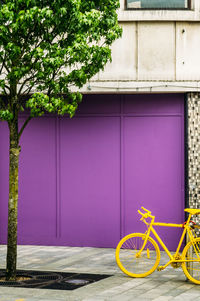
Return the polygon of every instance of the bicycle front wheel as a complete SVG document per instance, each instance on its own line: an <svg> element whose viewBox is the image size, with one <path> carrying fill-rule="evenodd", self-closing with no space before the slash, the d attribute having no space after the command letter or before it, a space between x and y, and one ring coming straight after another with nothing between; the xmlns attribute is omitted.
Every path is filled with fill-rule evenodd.
<svg viewBox="0 0 200 301"><path fill-rule="evenodd" d="M143 246L145 238L146 238L146 234L138 233L134 233L126 236L120 241L116 249L116 260L119 267L123 272L129 276L134 277L145 277L149 275L154 272L158 265L160 260L160 251L158 245L150 236L147 240L146 244L143 249L141 253L139 252Z"/></svg>
<svg viewBox="0 0 200 301"><path fill-rule="evenodd" d="M183 251L182 256L183 260L187 260L184 262L182 264L182 268L184 273L188 279L194 283L199 284L200 284L200 238L196 238L193 242L191 241L186 245ZM187 261L188 260L193 260L191 261Z"/></svg>

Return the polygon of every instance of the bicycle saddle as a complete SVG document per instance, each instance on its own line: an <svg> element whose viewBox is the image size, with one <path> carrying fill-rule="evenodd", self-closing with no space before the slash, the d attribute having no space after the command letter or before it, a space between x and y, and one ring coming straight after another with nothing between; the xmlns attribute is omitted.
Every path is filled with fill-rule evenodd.
<svg viewBox="0 0 200 301"><path fill-rule="evenodd" d="M185 209L184 210L184 211L189 213L193 215L198 214L200 214L200 209L197 209L187 208Z"/></svg>

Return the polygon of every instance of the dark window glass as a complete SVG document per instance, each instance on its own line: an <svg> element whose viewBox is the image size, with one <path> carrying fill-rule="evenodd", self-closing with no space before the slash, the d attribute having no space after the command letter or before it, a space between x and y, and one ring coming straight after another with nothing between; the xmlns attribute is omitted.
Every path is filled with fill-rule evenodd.
<svg viewBox="0 0 200 301"><path fill-rule="evenodd" d="M153 9L151 8L158 9L183 9L188 8L188 0L127 0L127 8L142 9Z"/></svg>

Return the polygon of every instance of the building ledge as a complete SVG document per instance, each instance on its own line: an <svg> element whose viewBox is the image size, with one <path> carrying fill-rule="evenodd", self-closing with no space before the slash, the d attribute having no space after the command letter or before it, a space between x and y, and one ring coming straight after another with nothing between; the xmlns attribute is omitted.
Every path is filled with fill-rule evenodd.
<svg viewBox="0 0 200 301"><path fill-rule="evenodd" d="M91 94L96 93L100 94L105 93L150 93L152 92L156 93L177 93L200 92L200 81L190 82L192 81L93 81L86 84L81 90L82 93Z"/></svg>

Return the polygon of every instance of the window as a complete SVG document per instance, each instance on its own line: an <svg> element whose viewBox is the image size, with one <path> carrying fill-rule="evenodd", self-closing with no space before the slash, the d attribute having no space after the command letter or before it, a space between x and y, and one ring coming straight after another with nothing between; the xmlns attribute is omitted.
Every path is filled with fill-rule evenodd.
<svg viewBox="0 0 200 301"><path fill-rule="evenodd" d="M127 8L130 9L185 9L189 8L189 1L191 0L126 0L127 2Z"/></svg>

